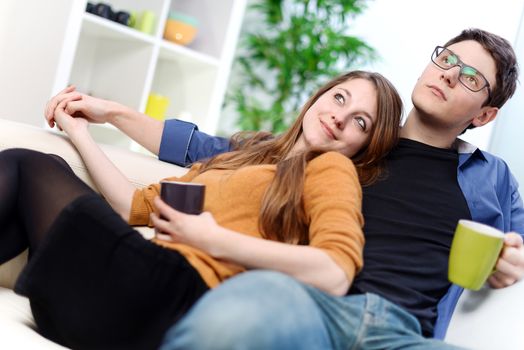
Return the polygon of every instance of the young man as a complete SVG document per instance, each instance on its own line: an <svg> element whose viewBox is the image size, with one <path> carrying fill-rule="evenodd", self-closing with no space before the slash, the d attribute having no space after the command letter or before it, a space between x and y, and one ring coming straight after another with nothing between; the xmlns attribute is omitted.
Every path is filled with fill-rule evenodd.
<svg viewBox="0 0 524 350"><path fill-rule="evenodd" d="M430 62L418 80L412 94L413 107L401 133L402 139L387 159L387 178L364 189L363 209L366 239L363 269L355 279L347 297L341 298L332 297L284 276L270 272L249 272L231 280L210 293L167 335L165 349L190 348L232 349L237 348L383 348L388 347L453 348L448 345L426 337L442 338L461 291L457 286L451 286L447 279L447 261L453 233L458 219L469 218L498 228L508 233L496 272L489 280L491 287L501 288L512 284L524 275L524 209L515 181L506 165L499 159L456 139L466 128L484 126L495 118L499 109L514 93L518 74L515 54L507 41L490 33L474 29L465 31L441 47L435 48ZM158 152L161 159L185 164L229 149L228 141L199 133L193 125L176 121L167 121L164 127L155 126L157 140L151 149ZM116 126L128 119L128 133L140 142L142 135L133 128L133 121L139 123L138 116L111 106L97 119L89 100L70 103L70 112L81 111L88 118L100 121L108 120L109 110L116 111L111 119ZM66 97L60 95L51 101L47 114L51 122L53 106L65 98L74 99L73 92L65 91Z"/></svg>

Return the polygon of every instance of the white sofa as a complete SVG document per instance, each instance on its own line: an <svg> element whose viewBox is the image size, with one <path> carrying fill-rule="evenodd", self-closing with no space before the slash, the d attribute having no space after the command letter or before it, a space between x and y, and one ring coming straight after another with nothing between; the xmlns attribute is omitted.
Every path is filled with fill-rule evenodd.
<svg viewBox="0 0 524 350"><path fill-rule="evenodd" d="M15 280L25 263L28 254L24 253L0 267L0 349L62 349L64 348L40 336L35 329L34 321L30 311L28 300L15 294L12 290ZM66 137L48 130L14 122L0 119L0 150L17 147L35 149L43 152L57 154L66 160L78 176L91 186L96 189L81 159ZM142 187L158 181L159 179L170 176L178 176L184 174L187 170L181 167L162 162L153 157L128 151L114 147L102 145L106 153L127 177L138 187ZM140 230L146 236L152 235L151 229L145 227Z"/></svg>
<svg viewBox="0 0 524 350"><path fill-rule="evenodd" d="M451 322L446 341L474 349L524 349L524 282L502 290L484 290L475 293L469 292L464 293ZM23 254L0 267L0 349L61 349L62 347L40 336L36 330L27 299L13 293L12 288L18 274L25 263L26 255ZM19 147L29 148L60 155L69 163L77 175L94 188L93 184L79 156L66 138L51 131L0 119L0 150L8 148ZM181 175L186 169L158 161L156 158L123 150L115 147L103 146L107 154L130 180L137 186L143 186L157 181L163 177ZM151 234L150 230L144 229L143 235Z"/></svg>

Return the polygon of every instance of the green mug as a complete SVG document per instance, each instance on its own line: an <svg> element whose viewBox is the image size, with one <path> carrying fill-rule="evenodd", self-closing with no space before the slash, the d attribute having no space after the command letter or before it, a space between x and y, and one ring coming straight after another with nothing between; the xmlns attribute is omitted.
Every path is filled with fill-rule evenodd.
<svg viewBox="0 0 524 350"><path fill-rule="evenodd" d="M468 289L474 290L478 290L483 286L490 274L494 272L495 265L502 249L504 240L504 233L496 228L476 222L468 220L459 220L452 243L449 259L448 274L448 278L451 282Z"/></svg>
<svg viewBox="0 0 524 350"><path fill-rule="evenodd" d="M129 26L150 35L154 34L156 18L155 12L149 10L145 10L140 12L133 11L130 15Z"/></svg>

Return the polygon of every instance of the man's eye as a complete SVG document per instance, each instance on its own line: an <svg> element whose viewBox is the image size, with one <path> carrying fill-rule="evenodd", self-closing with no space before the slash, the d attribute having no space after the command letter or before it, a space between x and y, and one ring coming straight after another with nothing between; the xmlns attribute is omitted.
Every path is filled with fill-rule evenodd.
<svg viewBox="0 0 524 350"><path fill-rule="evenodd" d="M343 95L339 93L336 93L334 96L335 100L338 100L336 101L342 104L345 102L345 99Z"/></svg>
<svg viewBox="0 0 524 350"><path fill-rule="evenodd" d="M478 81L476 77L474 76L467 76L466 78L469 84L474 85L478 85Z"/></svg>
<svg viewBox="0 0 524 350"><path fill-rule="evenodd" d="M457 64L458 60L456 56L452 55L448 55L444 57L443 61L448 65L453 65Z"/></svg>
<svg viewBox="0 0 524 350"><path fill-rule="evenodd" d="M470 86L475 87L480 84L480 79L479 75L475 69L471 67L465 66L462 70L463 80L464 78L465 82L469 84Z"/></svg>

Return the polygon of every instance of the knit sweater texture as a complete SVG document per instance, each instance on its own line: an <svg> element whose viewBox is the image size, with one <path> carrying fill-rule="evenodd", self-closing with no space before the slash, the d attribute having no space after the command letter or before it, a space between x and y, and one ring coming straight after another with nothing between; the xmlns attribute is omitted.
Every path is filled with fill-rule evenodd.
<svg viewBox="0 0 524 350"><path fill-rule="evenodd" d="M354 165L347 157L335 152L327 152L311 160L306 166L303 196L303 203L309 226L309 245L325 251L344 271L350 280L362 267L363 261L362 254L364 239L362 230L363 224L363 217L361 213L362 193ZM255 237L262 238L258 225L262 200L265 192L275 175L276 165L260 165L248 166L233 170L210 170L198 174L200 164L195 164L183 177L172 177L164 180L203 183L206 187L204 209L212 214L219 225L237 232ZM167 248L179 251L198 272L209 287L214 287L224 280L246 270L242 266L214 258L205 252L187 245L155 239L154 242ZM151 225L150 214L154 209L153 199L160 194L160 184L153 184L145 188L136 190L133 197L131 213L129 221L131 225Z"/></svg>

